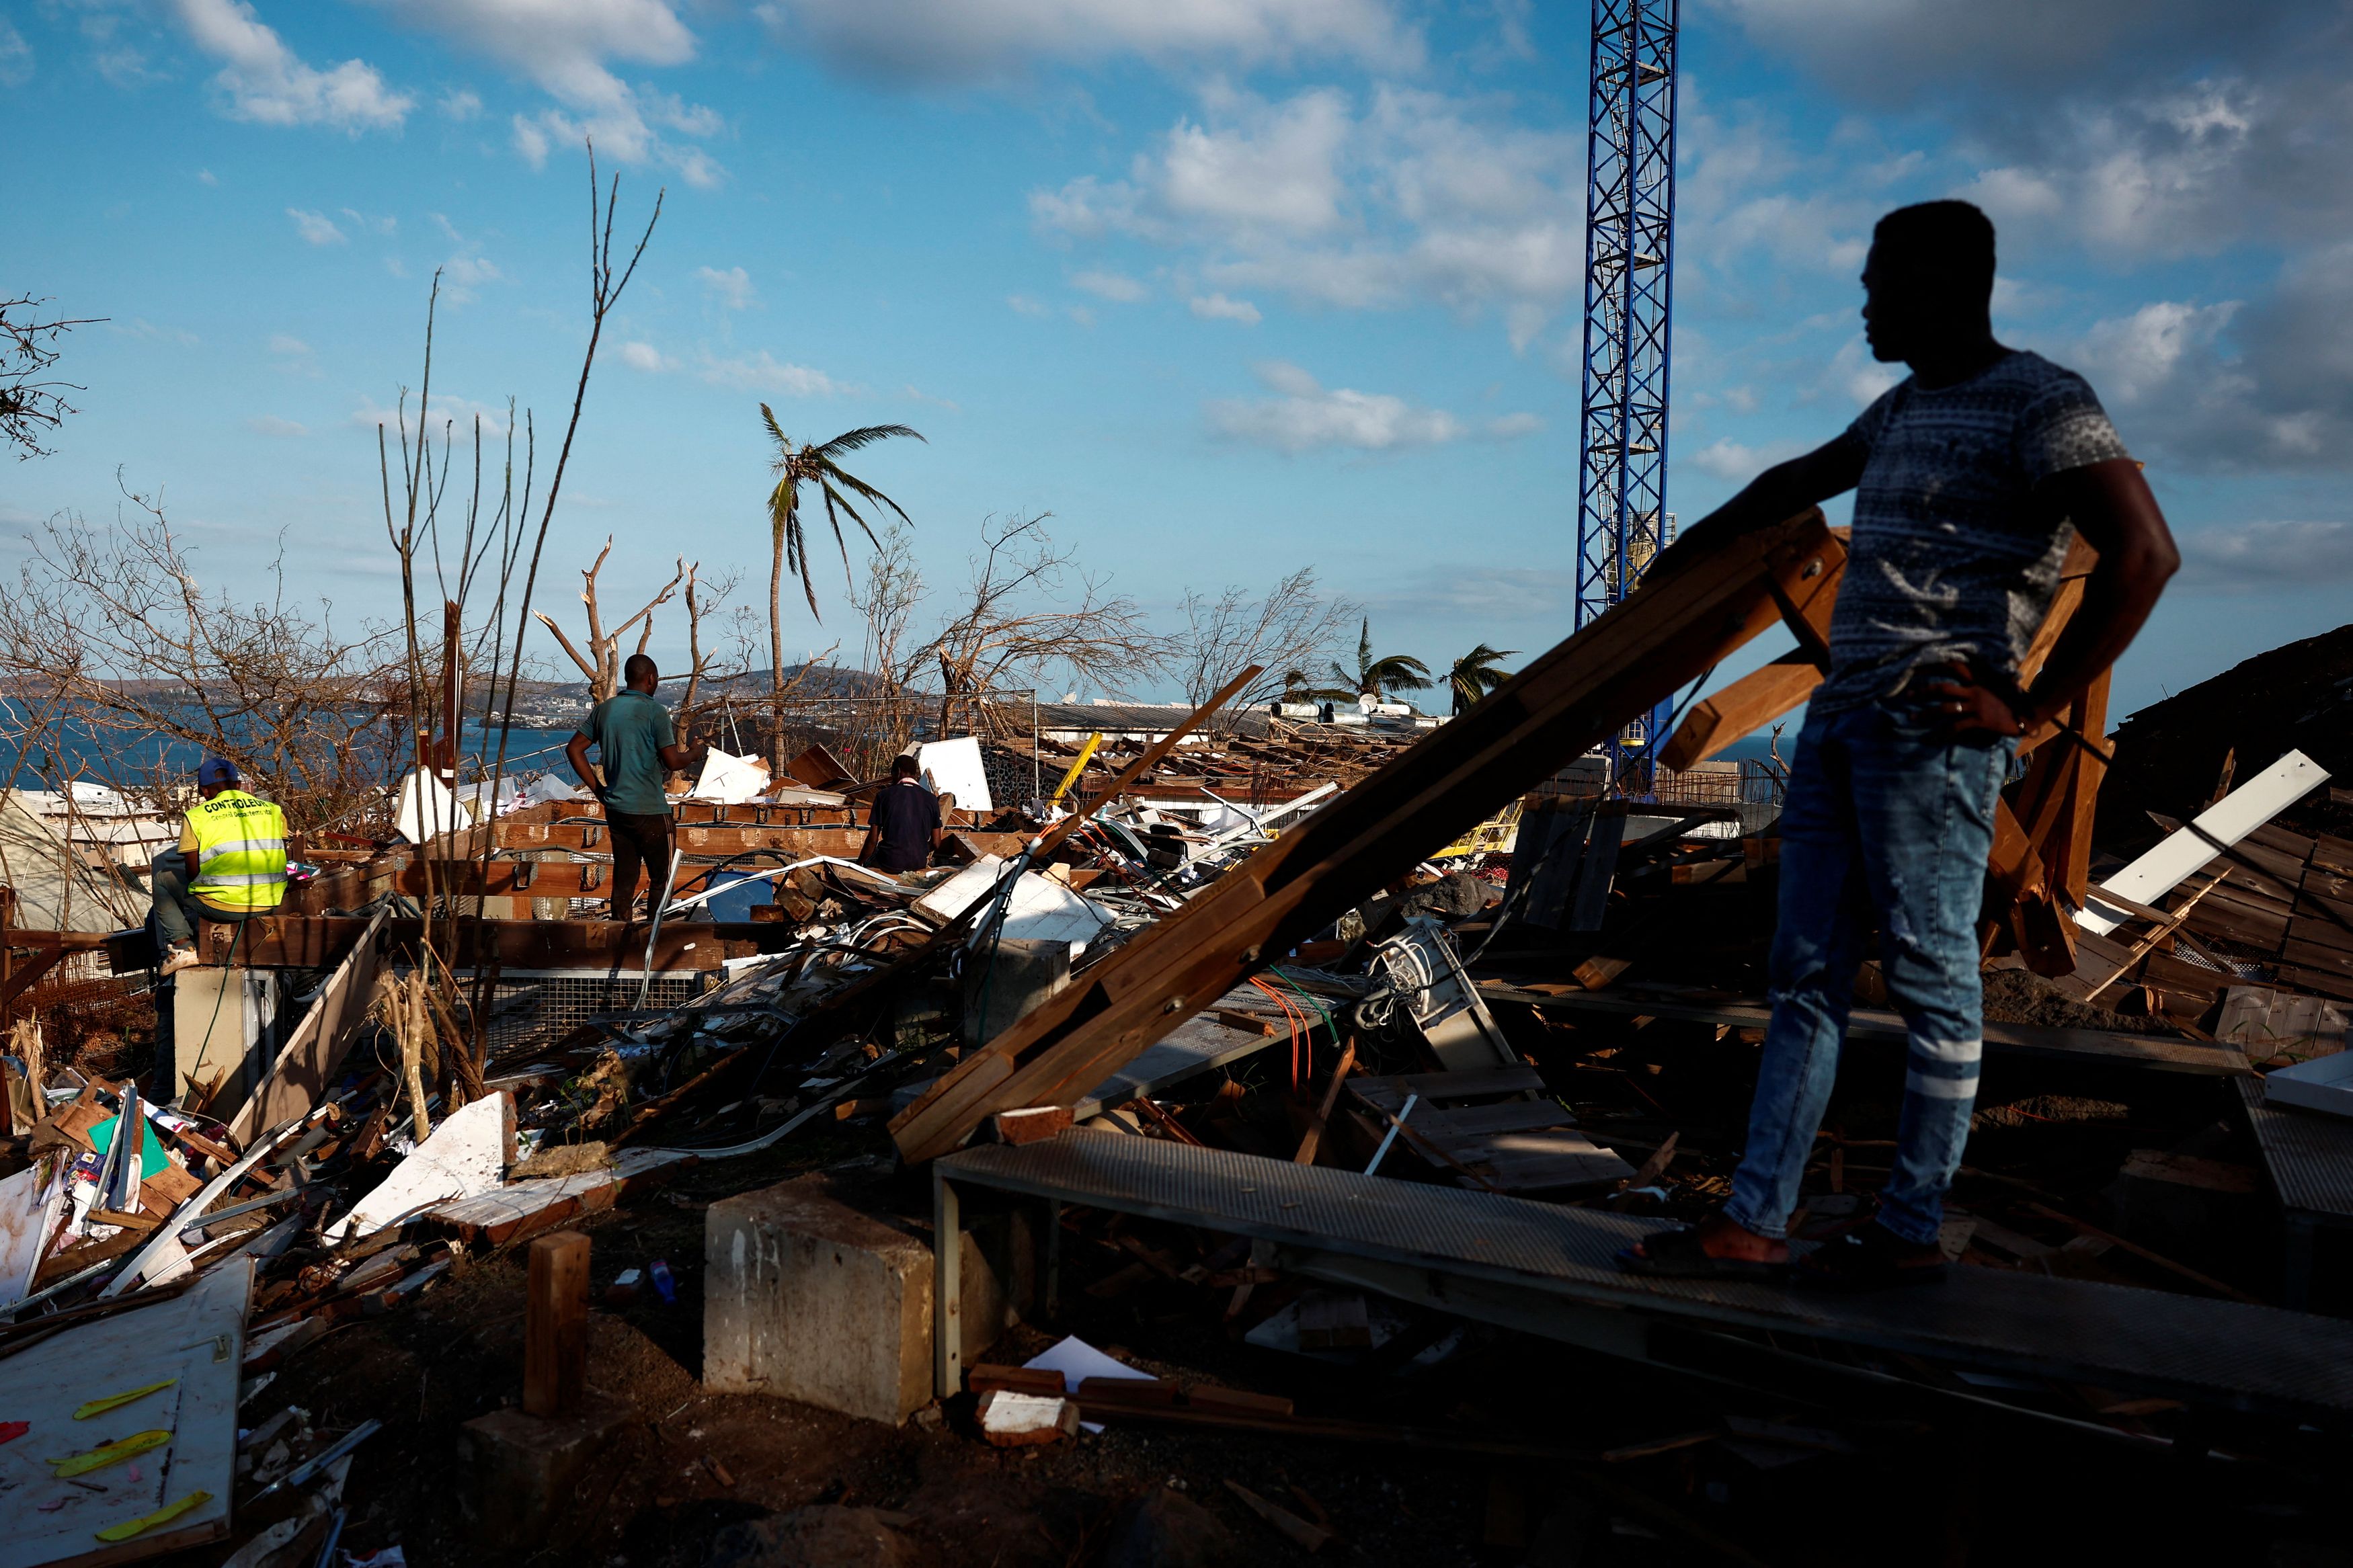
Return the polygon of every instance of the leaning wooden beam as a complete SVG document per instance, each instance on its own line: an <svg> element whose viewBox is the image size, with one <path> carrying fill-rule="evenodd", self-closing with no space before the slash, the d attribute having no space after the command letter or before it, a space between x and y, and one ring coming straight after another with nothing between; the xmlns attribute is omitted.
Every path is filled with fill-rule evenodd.
<svg viewBox="0 0 2353 1568"><path fill-rule="evenodd" d="M956 1147L989 1113L1032 1105L1070 1103L1229 988L1411 868L1427 853L1487 816L1675 691L1781 618L1777 586L1802 614L1815 607L1835 545L1816 510L1654 574L1622 604L1542 657L1472 709L1409 748L1292 832L1270 844L961 1064L892 1122L892 1134L908 1160L926 1160Z"/></svg>
<svg viewBox="0 0 2353 1568"><path fill-rule="evenodd" d="M1694 705L1660 755L1662 763L1679 771L1715 755L1745 737L1792 711L1810 698L1824 674L1811 647L1802 646L1772 663L1735 681ZM2096 560L2096 552L2078 538L2062 564L2060 584L2049 612L2021 666L2021 679L2030 679L2040 668L2081 601L2084 582ZM1817 600L1823 614L1815 626L1826 645L1829 604ZM2083 729L2096 739L2100 730Z"/></svg>
<svg viewBox="0 0 2353 1568"><path fill-rule="evenodd" d="M1804 649L1797 649L1736 680L1694 705L1659 755L1662 765L1680 772L1711 757L1802 705L1824 679L1824 673Z"/></svg>

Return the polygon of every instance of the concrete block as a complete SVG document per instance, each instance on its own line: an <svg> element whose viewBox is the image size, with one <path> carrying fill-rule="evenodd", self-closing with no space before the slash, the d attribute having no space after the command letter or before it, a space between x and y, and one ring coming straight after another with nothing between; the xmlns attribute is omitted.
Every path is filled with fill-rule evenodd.
<svg viewBox="0 0 2353 1568"><path fill-rule="evenodd" d="M964 1038L968 1045L979 1046L1008 1029L1022 1017L1071 983L1069 942L1006 937L997 942L992 958L987 949L967 964L964 981Z"/></svg>
<svg viewBox="0 0 2353 1568"><path fill-rule="evenodd" d="M533 1416L517 1408L501 1409L464 1424L459 1435L461 1509L475 1537L491 1545L516 1550L566 1543L594 1514L579 1506L581 1489L596 1459L634 1413L626 1402L590 1393L575 1412L556 1416Z"/></svg>
<svg viewBox="0 0 2353 1568"><path fill-rule="evenodd" d="M704 1382L712 1391L768 1394L895 1426L931 1402L934 1317L933 1256L929 1238L839 1201L822 1178L807 1177L713 1204L706 1210ZM1006 1322L1005 1299L997 1274L968 1234L965 1239L963 1318L972 1345L991 1340Z"/></svg>

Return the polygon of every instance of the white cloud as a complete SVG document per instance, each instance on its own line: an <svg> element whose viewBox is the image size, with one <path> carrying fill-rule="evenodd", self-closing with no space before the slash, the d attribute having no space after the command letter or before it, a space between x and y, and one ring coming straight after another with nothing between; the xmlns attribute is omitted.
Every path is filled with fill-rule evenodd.
<svg viewBox="0 0 2353 1568"><path fill-rule="evenodd" d="M550 147L550 140L544 129L518 113L512 120L512 139L517 153L529 166L536 170L543 167Z"/></svg>
<svg viewBox="0 0 2353 1568"><path fill-rule="evenodd" d="M34 51L15 26L4 17L0 17L0 86L19 87L33 77L35 64Z"/></svg>
<svg viewBox="0 0 2353 1568"><path fill-rule="evenodd" d="M326 246L346 243L346 236L324 213L288 207L285 212L294 222L301 237L313 246Z"/></svg>
<svg viewBox="0 0 2353 1568"><path fill-rule="evenodd" d="M513 117L512 138L516 152L533 168L541 167L552 144L575 145L592 137L600 154L629 163L657 163L675 169L692 185L719 184L724 173L704 150L664 137L663 129L692 137L709 137L724 128L718 113L649 87L632 87L612 68L616 63L651 67L679 67L695 58L696 42L673 0L375 0L402 20L493 59L540 88L564 108Z"/></svg>
<svg viewBox="0 0 2353 1568"><path fill-rule="evenodd" d="M1007 298L1007 305L1018 314L1033 318L1045 318L1052 313L1050 308L1040 301L1029 297L1021 295L1011 295Z"/></svg>
<svg viewBox="0 0 2353 1568"><path fill-rule="evenodd" d="M903 81L927 82L1006 79L1049 61L1094 62L1127 54L1170 61L1198 59L1280 63L1303 56L1345 58L1379 68L1411 69L1422 62L1419 34L1399 19L1390 0L763 0L754 9L788 42L799 42L860 74Z"/></svg>
<svg viewBox="0 0 2353 1568"><path fill-rule="evenodd" d="M624 343L619 351L622 361L631 368L647 374L659 374L677 368L678 362L663 353L651 343L641 341L633 341Z"/></svg>
<svg viewBox="0 0 2353 1568"><path fill-rule="evenodd" d="M301 60L273 29L260 22L248 0L171 0L171 8L194 46L224 64L213 83L226 97L232 118L275 125L329 124L355 133L368 129L399 129L415 100L390 88L375 68L354 58L322 71Z"/></svg>
<svg viewBox="0 0 2353 1568"><path fill-rule="evenodd" d="M2094 324L2065 356L2087 375L2110 409L2127 443L2153 464L2222 470L2353 468L2353 242L2306 254L2283 270L2275 283L2244 301L2159 300Z"/></svg>
<svg viewBox="0 0 2353 1568"><path fill-rule="evenodd" d="M954 400L925 393L911 384L903 387L902 392L904 395L915 401L943 408L952 412L962 412L962 405Z"/></svg>
<svg viewBox="0 0 2353 1568"><path fill-rule="evenodd" d="M470 438L478 418L485 437L505 435L509 410L505 404L490 404L435 391L425 418L425 427L438 441L447 430L457 439ZM345 423L363 428L385 427L397 439L399 432L414 433L417 426L416 400L408 399L405 418L400 408L385 406L364 396Z"/></svg>
<svg viewBox="0 0 2353 1568"><path fill-rule="evenodd" d="M108 330L116 335L152 341L167 342L185 347L197 346L201 341L196 335L183 329L158 325L143 318L133 318L108 321Z"/></svg>
<svg viewBox="0 0 2353 1568"><path fill-rule="evenodd" d="M1380 86L1361 110L1338 89L1314 89L1274 103L1219 85L1204 91L1202 115L1184 118L1133 159L1124 179L1088 176L1031 193L1030 212L1040 231L1062 243L1130 237L1197 253L1196 272L1218 294L1274 289L1312 302L1352 309L1389 308L1433 298L1469 318L1494 306L1517 349L1582 288L1583 132L1535 130L1513 122L1504 106Z"/></svg>
<svg viewBox="0 0 2353 1568"><path fill-rule="evenodd" d="M461 122L470 121L481 113L483 106L481 98L471 89L460 88L448 90L439 100L438 106L446 118Z"/></svg>
<svg viewBox="0 0 2353 1568"><path fill-rule="evenodd" d="M738 266L723 270L707 266L697 268L694 277L701 282L707 296L725 310L742 310L750 307L757 299L756 290L745 268Z"/></svg>
<svg viewBox="0 0 2353 1568"><path fill-rule="evenodd" d="M441 267L441 293L444 300L454 304L463 304L474 299L482 284L504 280L504 276L495 264L476 255L459 254L449 258Z"/></svg>
<svg viewBox="0 0 2353 1568"><path fill-rule="evenodd" d="M290 334L280 332L272 334L269 341L269 351L275 355L293 357L310 356L313 351L307 342Z"/></svg>
<svg viewBox="0 0 2353 1568"><path fill-rule="evenodd" d="M2184 560L2184 584L2227 589L2268 589L2353 582L2353 522L2337 521L2262 521L2185 531L2177 536Z"/></svg>
<svg viewBox="0 0 2353 1568"><path fill-rule="evenodd" d="M1261 321L1261 313L1256 305L1247 300L1231 299L1221 292L1191 298L1187 307L1196 317L1206 320L1229 320L1255 325Z"/></svg>
<svg viewBox="0 0 2353 1568"><path fill-rule="evenodd" d="M1103 299L1117 302L1133 302L1145 299L1148 291L1143 283L1124 274L1103 270L1091 270L1077 274L1071 279L1073 286Z"/></svg>
<svg viewBox="0 0 2353 1568"><path fill-rule="evenodd" d="M276 437L301 437L309 435L308 427L301 423L273 416L263 415L251 417L246 421L247 427L257 434Z"/></svg>
<svg viewBox="0 0 2353 1568"><path fill-rule="evenodd" d="M1804 443L1789 441L1766 443L1760 447L1751 447L1726 437L1721 437L1688 456L1688 462L1702 472L1726 482L1746 482L1765 469L1799 454L1806 448Z"/></svg>
<svg viewBox="0 0 2353 1568"><path fill-rule="evenodd" d="M796 396L832 396L856 391L812 367L779 361L765 349L754 355L721 359L704 353L698 374L704 382L739 391L762 392Z"/></svg>
<svg viewBox="0 0 2353 1568"><path fill-rule="evenodd" d="M1276 397L1213 400L1203 410L1211 428L1222 436L1293 454L1328 446L1379 452L1452 442L1475 433L1504 440L1541 427L1535 415L1511 414L1487 423L1476 430L1445 410L1414 406L1397 396L1322 386L1309 372L1286 361L1267 361L1253 367L1259 379Z"/></svg>
<svg viewBox="0 0 2353 1568"><path fill-rule="evenodd" d="M196 173L196 177L199 182L208 186L217 186L219 183L218 178L208 169L201 169Z"/></svg>
<svg viewBox="0 0 2353 1568"><path fill-rule="evenodd" d="M343 216L349 218L356 227L389 237L397 232L397 218L394 216L370 217L352 208L346 207L340 209Z"/></svg>

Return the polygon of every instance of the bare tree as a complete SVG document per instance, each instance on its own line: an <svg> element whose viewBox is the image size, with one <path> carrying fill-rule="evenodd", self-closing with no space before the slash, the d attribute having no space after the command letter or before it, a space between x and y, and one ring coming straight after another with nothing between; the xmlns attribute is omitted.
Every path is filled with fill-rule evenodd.
<svg viewBox="0 0 2353 1568"><path fill-rule="evenodd" d="M279 563L268 569L269 591L249 600L205 585L158 498L125 490L133 512L111 527L96 529L76 514L58 514L33 536L12 592L0 594L0 684L26 712L47 711L56 728L85 731L74 747L110 784L164 805L177 784L164 774L158 736L227 758L280 801L296 827L315 828L343 821L379 802L396 760L386 743L386 718L406 709L409 696L392 630L343 634L334 625L332 604L290 600Z"/></svg>
<svg viewBox="0 0 2353 1568"><path fill-rule="evenodd" d="M868 561L865 580L850 595L851 603L866 624L860 668L881 677L888 688L896 689L901 669L900 649L915 607L927 595L906 528L894 521L884 530Z"/></svg>
<svg viewBox="0 0 2353 1568"><path fill-rule="evenodd" d="M739 574L731 570L703 580L699 563L686 565L684 597L688 616L690 666L685 690L679 706L681 727L697 710L699 694L707 675L726 681L748 668L748 661L741 668L730 668L723 665L716 652L706 652L702 639L702 622L720 609L739 581Z"/></svg>
<svg viewBox="0 0 2353 1568"><path fill-rule="evenodd" d="M698 567L679 557L675 574L648 603L608 631L602 625L597 579L614 544L609 534L592 566L583 570L584 588L580 596L587 615L586 654L575 645L554 618L544 612L533 612L533 616L548 628L568 657L590 682L592 702L602 703L620 689L621 644L631 627L642 626L636 652L643 653L650 641L653 628L652 611L666 603ZM700 617L691 615L691 628Z"/></svg>
<svg viewBox="0 0 2353 1568"><path fill-rule="evenodd" d="M947 723L947 707L957 696L1037 682L1055 671L1117 695L1165 669L1176 641L1152 630L1134 598L1107 591L1107 577L1077 569L1075 548L1057 545L1044 527L1050 513L984 520L982 553L972 559L967 606L949 620L934 637L910 654L893 679L908 686L918 669L937 668L944 687L943 729Z"/></svg>
<svg viewBox="0 0 2353 1568"><path fill-rule="evenodd" d="M47 301L27 296L0 300L0 445L15 447L21 460L49 454L42 443L75 408L65 402L64 393L84 390L73 383L42 378L58 361L58 342L69 330L103 319L40 319Z"/></svg>
<svg viewBox="0 0 2353 1568"><path fill-rule="evenodd" d="M1189 592L1182 605L1187 626L1177 637L1176 668L1188 700L1198 706L1249 666L1261 665L1268 673L1222 709L1221 716L1235 715L1252 705L1271 700L1315 678L1303 673L1320 668L1343 645L1346 621L1361 614L1356 605L1318 594L1313 567L1303 567L1282 578L1262 597L1240 585L1227 585L1216 598Z"/></svg>

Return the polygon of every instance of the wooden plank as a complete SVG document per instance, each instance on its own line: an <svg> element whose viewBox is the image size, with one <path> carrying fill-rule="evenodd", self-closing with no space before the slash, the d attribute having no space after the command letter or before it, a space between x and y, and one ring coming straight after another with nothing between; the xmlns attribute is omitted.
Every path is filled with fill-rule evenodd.
<svg viewBox="0 0 2353 1568"><path fill-rule="evenodd" d="M2249 1071L2243 1052L2204 1041L2090 1029L2056 1028L1988 1021L1983 1029L1988 1052L2091 1065L2125 1066L2211 1076L2240 1076ZM1645 1016L1761 1029L1769 1022L1770 1009L1762 998L1725 1001L1709 997L1684 998L1652 989L1637 995L1579 992L1561 994L1525 989L1500 981L1482 981L1479 988L1490 1002L1517 1002L1545 1009L1621 1016ZM1905 1042L1909 1032L1900 1015L1883 1009L1855 1008L1849 1014L1849 1039ZM2199 970L2219 984L2235 977Z"/></svg>
<svg viewBox="0 0 2353 1568"><path fill-rule="evenodd" d="M389 919L389 908L379 908L332 973L271 1066L259 1089L238 1110L229 1127L240 1145L250 1142L256 1133L311 1110L332 1080L364 1015L381 964L383 930Z"/></svg>
<svg viewBox="0 0 2353 1568"><path fill-rule="evenodd" d="M1449 1152L1461 1163L1506 1190L1534 1190L1623 1181L1634 1174L1634 1167L1612 1151L1599 1147L1582 1133L1564 1130L1502 1134L1451 1146Z"/></svg>
<svg viewBox="0 0 2353 1568"><path fill-rule="evenodd" d="M587 1237L574 1230L539 1237L529 1248L522 1409L529 1415L544 1417L562 1415L577 1408L585 1385L591 1246Z"/></svg>
<svg viewBox="0 0 2353 1568"><path fill-rule="evenodd" d="M2071 744L2075 759L2063 790L2057 835L2045 858L2055 884L2065 892L2071 903L2080 908L2085 899L2097 797L2108 765ZM2102 670L2073 705L2068 717L2079 733L2096 742L2105 737L2111 671Z"/></svg>
<svg viewBox="0 0 2353 1568"><path fill-rule="evenodd" d="M1360 1075L1351 1086L1356 1092L1385 1110L1396 1110L1409 1095L1429 1100L1473 1099L1544 1090L1545 1083L1536 1068L1522 1065L1462 1072L1440 1072L1376 1077Z"/></svg>
<svg viewBox="0 0 2353 1568"><path fill-rule="evenodd" d="M1625 601L1536 660L1464 714L1422 737L1295 829L1260 849L1176 912L1146 930L944 1078L892 1123L893 1137L908 1160L924 1161L956 1146L992 1111L1069 1101L1270 959L1288 951L1445 843L1670 695L1780 618L1773 585L1802 607L1815 600L1835 546L1817 510L1654 572Z"/></svg>
<svg viewBox="0 0 2353 1568"><path fill-rule="evenodd" d="M2292 935L2281 949L2281 957L2286 963L2325 973L2353 974L2353 952L2300 940Z"/></svg>
<svg viewBox="0 0 2353 1568"><path fill-rule="evenodd" d="M457 922L457 950L452 961L463 969L488 959L507 969L604 969L635 973L641 971L648 932L644 923L583 920L557 921L468 920ZM249 934L238 943L239 963L251 967L331 968L340 963L369 927L371 921L356 917L270 916L258 934ZM779 927L751 922L702 923L673 921L665 923L655 944L652 967L657 973L720 968L723 956L723 941L780 935ZM385 923L383 939L388 954L415 952L421 941L421 921L395 919Z"/></svg>
<svg viewBox="0 0 2353 1568"><path fill-rule="evenodd" d="M2221 852L2240 844L2251 832L2327 781L2328 772L2300 752L2292 750L2262 773L2248 781L2103 884L2126 897L2147 903L2155 901ZM2105 935L2121 922L2113 912L2100 910L2094 889L2090 905L2077 915L2077 923ZM2247 858L2258 860L2268 852L2254 847Z"/></svg>
<svg viewBox="0 0 2353 1568"><path fill-rule="evenodd" d="M607 1210L625 1195L662 1180L694 1162L688 1152L632 1148L617 1154L612 1167L561 1178L514 1182L480 1196L442 1205L430 1211L427 1218L466 1240L500 1246L543 1233L579 1215Z"/></svg>
<svg viewBox="0 0 2353 1568"><path fill-rule="evenodd" d="M1565 1126L1574 1121L1571 1113L1556 1101L1514 1100L1489 1105L1455 1109L1417 1109L1413 1121L1425 1134L1439 1142L1476 1139L1502 1133L1535 1131Z"/></svg>
<svg viewBox="0 0 2353 1568"><path fill-rule="evenodd" d="M1824 678L1823 672L1804 650L1795 650L1735 681L1694 704L1660 754L1660 763L1672 769L1683 770L1713 756L1805 703Z"/></svg>

